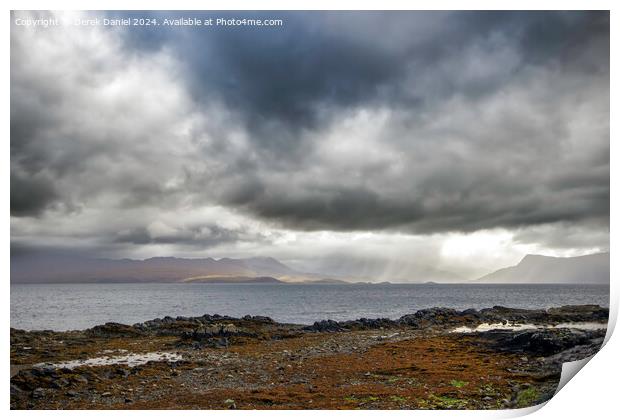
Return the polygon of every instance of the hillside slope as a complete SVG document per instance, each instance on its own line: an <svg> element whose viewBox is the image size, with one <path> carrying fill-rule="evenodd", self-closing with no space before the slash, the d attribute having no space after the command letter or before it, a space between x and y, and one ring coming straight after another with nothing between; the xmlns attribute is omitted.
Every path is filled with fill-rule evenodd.
<svg viewBox="0 0 620 420"><path fill-rule="evenodd" d="M476 281L488 283L555 283L584 284L608 284L610 277L610 253L600 253L576 257L562 258L537 255L527 255L515 266L501 269L482 277Z"/></svg>

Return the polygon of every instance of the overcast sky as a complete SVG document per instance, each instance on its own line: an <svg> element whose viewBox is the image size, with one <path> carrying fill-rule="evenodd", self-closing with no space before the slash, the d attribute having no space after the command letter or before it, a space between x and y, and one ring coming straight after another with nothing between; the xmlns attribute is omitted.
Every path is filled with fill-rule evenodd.
<svg viewBox="0 0 620 420"><path fill-rule="evenodd" d="M517 262L527 253L568 256L609 250L609 14L605 12L533 12L255 13L233 12L228 17L282 18L283 27L149 28L60 26L40 28L11 25L11 238L13 252L39 249L78 252L97 256L146 258L153 256L220 257L273 256L299 269L317 270L334 260L382 259L394 264L429 265L472 278ZM226 13L158 13L151 17L218 17ZM12 19L51 17L46 13L13 13ZM122 12L82 16L116 18ZM73 19L77 14L58 16Z"/></svg>

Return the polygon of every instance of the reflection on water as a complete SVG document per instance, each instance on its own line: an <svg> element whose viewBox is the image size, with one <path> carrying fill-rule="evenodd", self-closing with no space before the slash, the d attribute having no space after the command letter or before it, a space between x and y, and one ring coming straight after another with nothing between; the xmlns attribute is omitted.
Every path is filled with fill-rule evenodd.
<svg viewBox="0 0 620 420"><path fill-rule="evenodd" d="M72 369L81 366L103 366L117 364L123 364L131 367L145 364L149 362L164 361L174 362L182 359L181 355L169 352L150 352L148 353L134 353L117 356L106 356L81 360L75 360L52 363L47 362L35 364L34 367L53 368L65 368Z"/></svg>
<svg viewBox="0 0 620 420"><path fill-rule="evenodd" d="M555 329L562 328L567 328L583 330L598 330L607 328L607 323L591 323L586 322L582 323L565 323L553 325L516 324L509 324L495 323L491 324L487 323L483 323L474 328L463 326L455 328L450 332L459 333L483 332L498 329L505 330L518 331L522 330L551 328Z"/></svg>

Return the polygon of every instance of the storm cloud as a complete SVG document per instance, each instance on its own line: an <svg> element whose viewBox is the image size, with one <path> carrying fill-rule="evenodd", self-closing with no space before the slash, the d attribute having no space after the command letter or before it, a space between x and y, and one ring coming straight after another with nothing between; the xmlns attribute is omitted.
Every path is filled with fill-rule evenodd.
<svg viewBox="0 0 620 420"><path fill-rule="evenodd" d="M107 16L270 18L284 21L281 27L176 27L160 28L74 27L38 28L11 26L11 209L13 242L35 246L91 246L96 250L125 252L132 245L148 254L221 251L236 253L272 252L295 235L301 242L321 232L345 234L409 235L439 243L438 237L487 231L512 232L516 244L537 244L548 249L607 250L609 238L609 14L605 12L148 12L106 12Z"/></svg>

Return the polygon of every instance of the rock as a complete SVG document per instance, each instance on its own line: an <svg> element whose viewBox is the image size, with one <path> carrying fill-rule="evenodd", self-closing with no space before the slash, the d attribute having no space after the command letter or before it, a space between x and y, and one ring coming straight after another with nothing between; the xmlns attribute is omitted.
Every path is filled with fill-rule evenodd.
<svg viewBox="0 0 620 420"><path fill-rule="evenodd" d="M269 317L265 316L253 316L247 315L242 318L242 319L246 321L251 321L261 323L267 323L271 324L275 323L273 319Z"/></svg>
<svg viewBox="0 0 620 420"><path fill-rule="evenodd" d="M57 379L53 379L51 382L51 385L53 388L60 389L65 387L69 385L69 381L65 378L61 378Z"/></svg>
<svg viewBox="0 0 620 420"><path fill-rule="evenodd" d="M77 396L79 394L76 391L70 390L65 393L65 395L66 395L73 398Z"/></svg>
<svg viewBox="0 0 620 420"><path fill-rule="evenodd" d="M100 395L103 397L109 397L113 394L110 392L105 392Z"/></svg>
<svg viewBox="0 0 620 420"><path fill-rule="evenodd" d="M236 404L234 400L232 399L228 399L224 401L225 406L229 409L236 409Z"/></svg>
<svg viewBox="0 0 620 420"><path fill-rule="evenodd" d="M471 309L460 311L449 308L442 308L438 307L420 310L412 314L402 316L397 323L403 326L418 328L425 328L437 326L468 325L477 325L484 322L489 323L530 323L546 325L569 322L607 322L609 310L596 305L576 305L553 308L546 310L540 309L534 310L520 309L496 306L479 310Z"/></svg>
<svg viewBox="0 0 620 420"><path fill-rule="evenodd" d="M44 389L39 387L40 388L35 388L32 392L32 397L36 399L41 398L42 398L45 396L46 392Z"/></svg>
<svg viewBox="0 0 620 420"><path fill-rule="evenodd" d="M15 396L23 393L25 391L21 389L21 388L14 384L11 384L10 387L10 394L11 396Z"/></svg>
<svg viewBox="0 0 620 420"><path fill-rule="evenodd" d="M539 330L512 331L504 330L493 330L479 334L480 337L484 339L489 346L497 350L516 353L526 353L535 356L548 356L581 346L595 345L604 337L605 331L601 330L589 331L566 329L543 329Z"/></svg>
<svg viewBox="0 0 620 420"><path fill-rule="evenodd" d="M556 308L551 308L547 311L547 315L556 318L558 322L607 322L609 315L609 308L604 308L598 305L567 305Z"/></svg>
<svg viewBox="0 0 620 420"><path fill-rule="evenodd" d="M480 316L479 312L475 309L467 309L461 312L462 315L467 315L471 316L478 317Z"/></svg>
<svg viewBox="0 0 620 420"><path fill-rule="evenodd" d="M398 320L399 324L419 328L424 328L437 325L444 325L454 323L461 314L456 310L449 308L445 308L433 307L435 308L424 309L420 310L413 314L405 315Z"/></svg>
<svg viewBox="0 0 620 420"><path fill-rule="evenodd" d="M609 314L609 309L595 305L570 305L556 308L552 308L548 310L540 309L529 310L525 309L520 309L497 306L480 310L480 315L483 322L495 323L499 322L503 323L510 322L530 323L539 324L552 324L574 322L607 322Z"/></svg>
<svg viewBox="0 0 620 420"><path fill-rule="evenodd" d="M398 322L385 318L370 319L366 318L361 318L356 320L339 322L332 320L324 320L316 322L312 325L303 327L303 331L318 332L335 332L353 330L380 329L398 327Z"/></svg>
<svg viewBox="0 0 620 420"><path fill-rule="evenodd" d="M324 320L315 322L312 326L307 326L302 329L307 331L320 332L337 332L345 330L340 326L338 322L331 320Z"/></svg>
<svg viewBox="0 0 620 420"><path fill-rule="evenodd" d="M73 381L77 383L83 384L87 384L89 381L89 379L84 375L78 375L74 377L73 376Z"/></svg>
<svg viewBox="0 0 620 420"><path fill-rule="evenodd" d="M190 331L186 331L181 334L181 341L177 344L180 346L185 346L189 340L191 342L191 346L197 349L204 347L228 347L228 338L241 336L248 337L258 337L256 333L246 331L241 329L232 323L226 324L215 323L215 324L200 327Z"/></svg>
<svg viewBox="0 0 620 420"><path fill-rule="evenodd" d="M51 376L54 372L54 368L48 367L42 367L40 368L35 368L31 369L30 373L34 376L39 377L46 377Z"/></svg>
<svg viewBox="0 0 620 420"><path fill-rule="evenodd" d="M118 323L110 322L105 324L96 326L92 328L85 330L85 333L89 336L106 338L129 337L141 336L145 334L136 327Z"/></svg>
<svg viewBox="0 0 620 420"><path fill-rule="evenodd" d="M233 324L228 324L221 327L221 332L222 334L231 335L237 334L239 331L237 327Z"/></svg>

